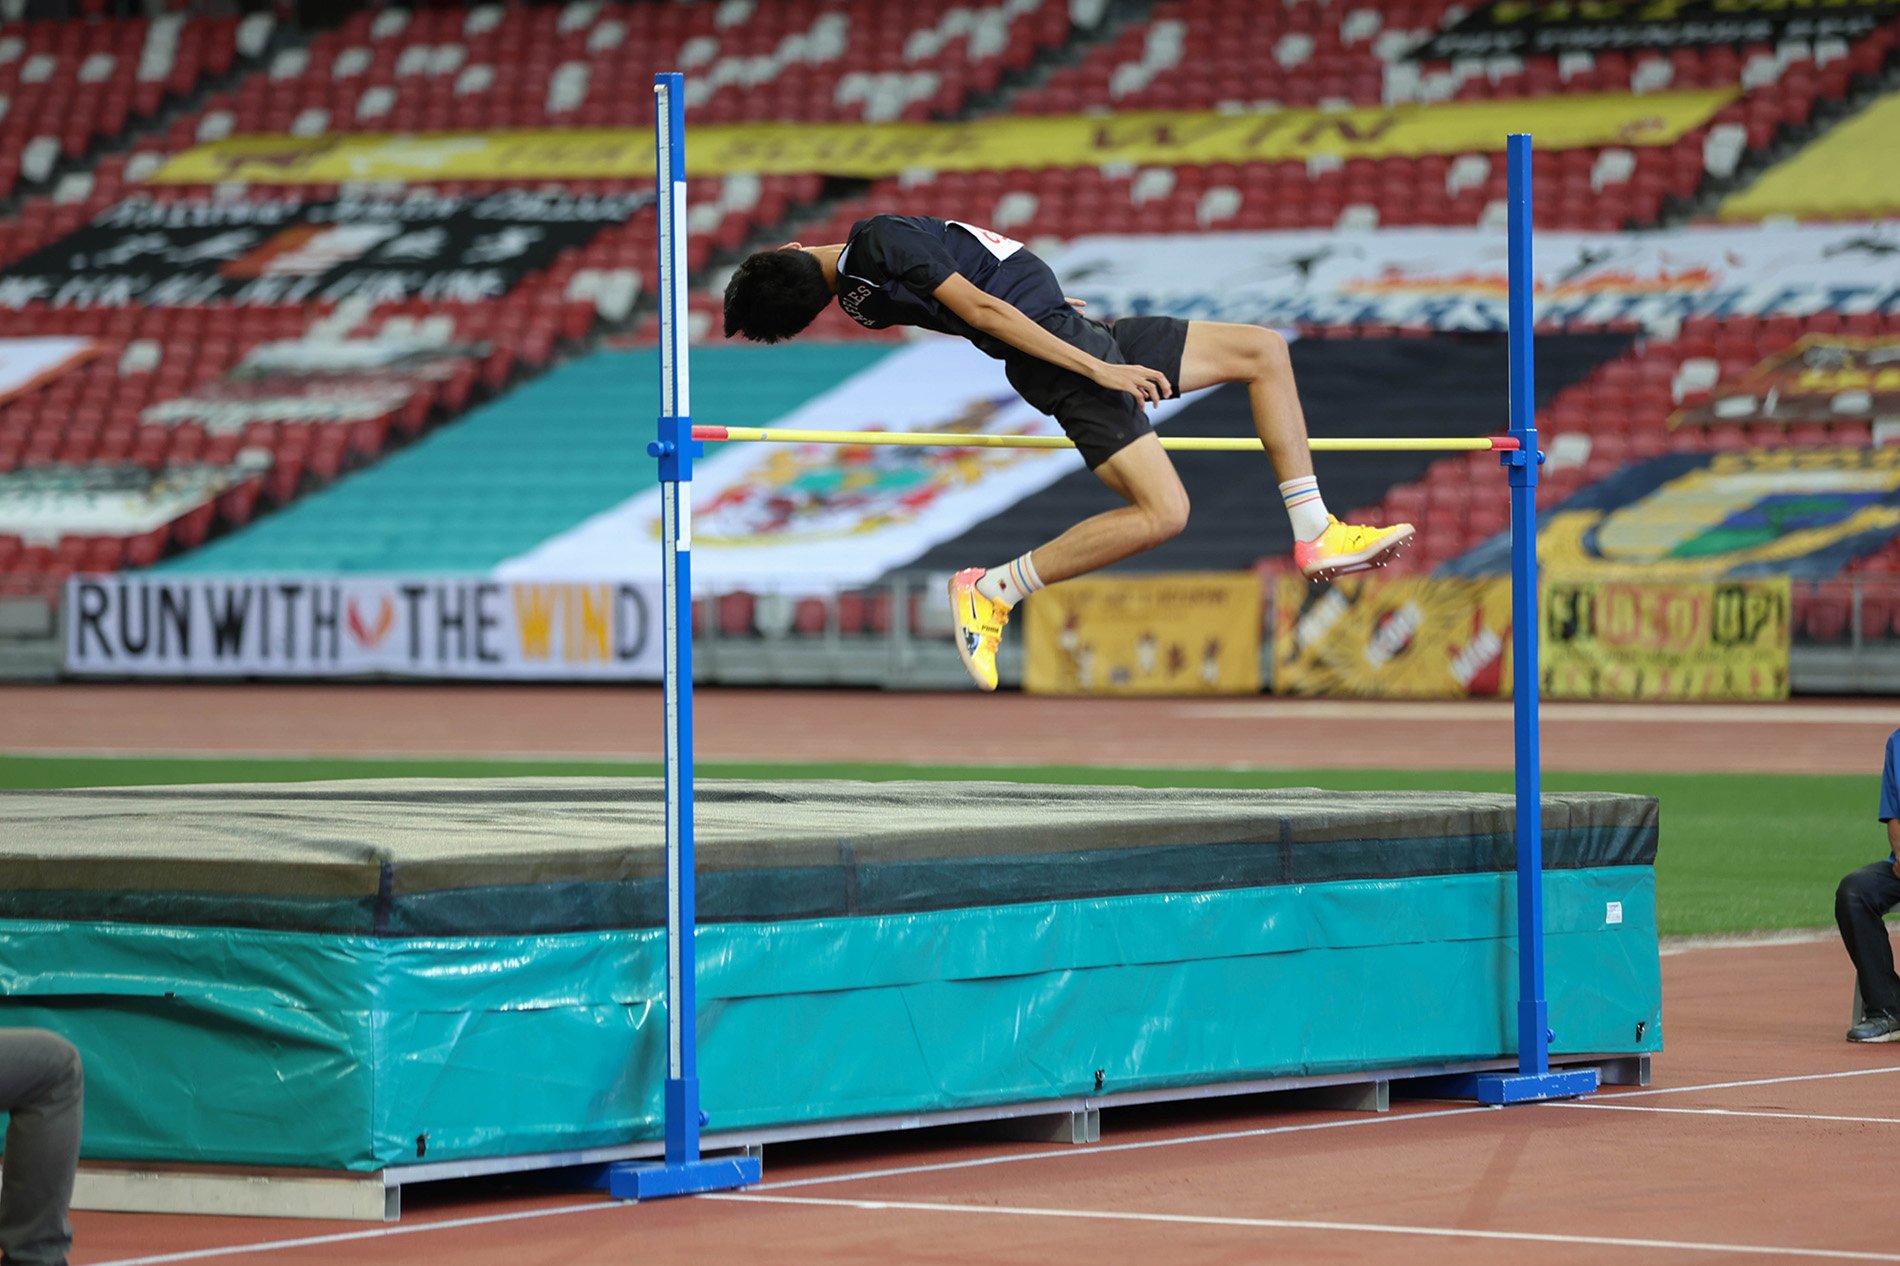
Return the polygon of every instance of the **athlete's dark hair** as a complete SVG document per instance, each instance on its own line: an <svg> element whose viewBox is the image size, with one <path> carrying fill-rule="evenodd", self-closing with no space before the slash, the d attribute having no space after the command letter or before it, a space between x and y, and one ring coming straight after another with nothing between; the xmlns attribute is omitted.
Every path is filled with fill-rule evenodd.
<svg viewBox="0 0 1900 1266"><path fill-rule="evenodd" d="M807 327L833 298L819 261L802 249L778 249L754 253L739 266L726 287L724 299L724 333L729 338L737 332L754 342L774 343L791 338Z"/></svg>

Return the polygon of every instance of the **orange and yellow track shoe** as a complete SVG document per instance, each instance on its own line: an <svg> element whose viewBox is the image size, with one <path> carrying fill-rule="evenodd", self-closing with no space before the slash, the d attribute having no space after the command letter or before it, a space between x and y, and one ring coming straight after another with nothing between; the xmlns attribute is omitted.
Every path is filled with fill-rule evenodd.
<svg viewBox="0 0 1900 1266"><path fill-rule="evenodd" d="M1294 546L1295 563L1309 580L1322 580L1379 567L1390 561L1416 534L1410 523L1381 528L1348 524L1330 516L1328 526L1320 536L1311 542L1296 542Z"/></svg>
<svg viewBox="0 0 1900 1266"><path fill-rule="evenodd" d="M975 585L986 570L978 566L958 572L949 581L949 591L956 630L957 650L966 668L979 687L985 691L994 691L998 683L996 657L1003 628L1009 619L1010 608L980 592Z"/></svg>

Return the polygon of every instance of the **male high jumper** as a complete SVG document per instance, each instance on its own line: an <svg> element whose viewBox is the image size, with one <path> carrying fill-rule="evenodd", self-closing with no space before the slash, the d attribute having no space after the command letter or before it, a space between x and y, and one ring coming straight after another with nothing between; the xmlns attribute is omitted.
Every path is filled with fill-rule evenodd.
<svg viewBox="0 0 1900 1266"><path fill-rule="evenodd" d="M1306 429L1285 339L1265 327L1155 316L1124 318L1109 326L1078 314L1048 265L1017 241L973 225L929 217L885 214L857 221L842 244L807 247L797 242L749 256L735 272L724 293L724 331L758 342L777 343L803 331L835 297L848 316L869 329L908 325L963 337L1004 365L1008 380L1030 405L1057 419L1092 471L1129 504L1091 517L1010 563L960 571L949 582L963 661L981 689L996 689L996 648L1012 607L1032 592L1156 547L1182 532L1190 512L1186 492L1143 409L1171 395L1227 382L1247 383L1253 418L1293 524L1295 562L1308 578L1323 578L1383 565L1415 534L1409 523L1379 529L1345 524L1327 513L1313 473Z"/></svg>

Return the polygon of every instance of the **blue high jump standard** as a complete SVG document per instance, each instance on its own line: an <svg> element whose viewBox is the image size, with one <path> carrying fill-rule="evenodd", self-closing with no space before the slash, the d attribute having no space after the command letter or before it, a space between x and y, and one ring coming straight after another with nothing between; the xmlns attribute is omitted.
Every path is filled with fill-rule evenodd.
<svg viewBox="0 0 1900 1266"><path fill-rule="evenodd" d="M646 1199L744 1187L759 1182L761 1165L756 1156L738 1155L707 1158L700 1156L701 1107L697 1074L696 937L692 718L691 521L690 489L696 444L691 440L687 275L683 75L675 72L655 74L656 206L659 222L660 331L662 411L649 453L658 460L662 499L667 926L668 1070L664 1093L664 1160L659 1163L623 1163L607 1167L604 1186L616 1198Z"/></svg>
<svg viewBox="0 0 1900 1266"><path fill-rule="evenodd" d="M1542 455L1537 446L1534 393L1534 306L1531 135L1516 132L1507 138L1509 435L1519 440L1517 449L1499 454L1510 484L1512 607L1515 634L1513 696L1517 858L1518 1068L1515 1073L1485 1072L1435 1080L1415 1092L1497 1105L1576 1097L1596 1092L1599 1076L1595 1068L1552 1070L1545 978L1541 769L1539 710L1539 611L1536 492Z"/></svg>
<svg viewBox="0 0 1900 1266"><path fill-rule="evenodd" d="M668 901L668 1073L665 1091L665 1160L659 1164L609 1165L604 1182L613 1196L639 1199L733 1188L759 1181L759 1163L748 1157L702 1159L696 1053L690 485L693 459L704 447L692 438L686 315L686 234L683 75L666 72L655 76L662 412L650 454L657 460L662 493ZM1507 143L1508 169L1510 434L1518 446L1499 455L1511 487L1513 626L1516 632L1514 677L1516 893L1518 980L1517 1071L1461 1073L1413 1083L1412 1092L1499 1105L1582 1096L1598 1089L1597 1068L1552 1069L1545 989L1542 812L1538 701L1538 603L1535 500L1541 454L1536 447L1533 364L1531 137L1513 133Z"/></svg>

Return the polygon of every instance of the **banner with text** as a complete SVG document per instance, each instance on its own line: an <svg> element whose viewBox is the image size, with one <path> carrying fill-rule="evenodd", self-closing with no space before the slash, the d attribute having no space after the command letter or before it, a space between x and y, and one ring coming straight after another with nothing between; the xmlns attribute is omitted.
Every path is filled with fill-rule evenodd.
<svg viewBox="0 0 1900 1266"><path fill-rule="evenodd" d="M1545 580L1542 595L1541 683L1544 697L1558 699L1697 700L1770 700L1788 697L1791 630L1790 579L1782 576L1744 582L1659 584L1638 582Z"/></svg>
<svg viewBox="0 0 1900 1266"><path fill-rule="evenodd" d="M1073 450L750 443L712 446L693 474L690 527L695 592L703 594L743 589L755 592L824 593L867 584L1083 466ZM904 347L777 420L774 426L841 431L920 431L980 434L1061 435L1056 423L1024 402L1005 379L1003 367L961 340L933 339ZM496 574L508 579L650 576L660 572L660 492L657 485L503 563ZM1185 402L1172 398L1150 409L1149 417L1159 425Z"/></svg>
<svg viewBox="0 0 1900 1266"><path fill-rule="evenodd" d="M1426 699L1511 696L1511 587L1502 579L1441 580L1430 578L1386 579L1360 576L1312 586L1298 577L1281 577L1277 583L1272 642L1272 689L1275 694L1345 698Z"/></svg>
<svg viewBox="0 0 1900 1266"><path fill-rule="evenodd" d="M1574 579L1614 579L1653 582L1751 579L1781 575L1811 578L1830 577L1856 557L1879 550L1900 528L1900 448L1789 448L1669 454L1625 467L1540 514L1539 559L1547 574ZM1509 535L1503 533L1444 565L1439 574L1464 575L1505 574L1509 569Z"/></svg>
<svg viewBox="0 0 1900 1266"><path fill-rule="evenodd" d="M1680 0L1489 0L1411 52L1415 60L1611 50L1643 50L1717 44L1777 43L1785 39L1856 38L1900 12L1900 3L1884 0Z"/></svg>
<svg viewBox="0 0 1900 1266"><path fill-rule="evenodd" d="M141 195L119 202L84 227L0 270L0 308L17 309L36 302L61 307L193 306L217 301L249 306L370 301L478 302L499 297L568 248L583 245L605 226L624 222L651 194L576 197L558 192L521 190L475 197L422 194L307 202L297 199L212 199L158 202Z"/></svg>
<svg viewBox="0 0 1900 1266"><path fill-rule="evenodd" d="M1106 317L1153 314L1288 327L1303 323L1412 325L1437 329L1502 331L1506 328L1507 246L1503 234L1471 228L1409 228L1359 235L1322 231L1252 232L1102 236L1079 239L1048 257L1068 293L1088 301L1091 315ZM1834 313L1900 313L1900 221L1875 224L1689 227L1630 234L1539 232L1535 264L1535 307L1539 322L1672 324L1688 317Z"/></svg>
<svg viewBox="0 0 1900 1266"><path fill-rule="evenodd" d="M1253 694L1261 690L1262 588L1251 573L1178 573L1165 575L1074 580L1050 587L1025 607L1024 688L1029 693L1059 695L1152 695Z"/></svg>
<svg viewBox="0 0 1900 1266"><path fill-rule="evenodd" d="M654 680L661 676L660 590L655 583L510 583L481 578L358 578L234 577L178 578L111 576L73 578L65 596L67 671L82 675L193 677L292 677L382 676L461 679Z"/></svg>
<svg viewBox="0 0 1900 1266"><path fill-rule="evenodd" d="M1669 426L1730 426L1755 423L1822 424L1835 421L1900 419L1900 337L1869 338L1829 335L1809 335L1760 362L1738 379L1718 383L1705 397L1688 400L1669 418Z"/></svg>
<svg viewBox="0 0 1900 1266"><path fill-rule="evenodd" d="M1727 87L1652 93L1565 94L1562 98L1463 101L1338 109L1296 108L1260 112L1132 111L1112 115L1006 116L967 122L695 124L686 157L688 176L816 173L870 179L893 177L907 170L974 171L1129 163L1172 166L1302 160L1319 155L1371 158L1502 151L1509 132L1530 131L1544 151L1599 146L1664 146L1703 125L1739 92ZM257 184L652 178L653 140L650 128L418 135L326 135L312 138L244 136L209 143L179 154L148 179L157 184Z"/></svg>

